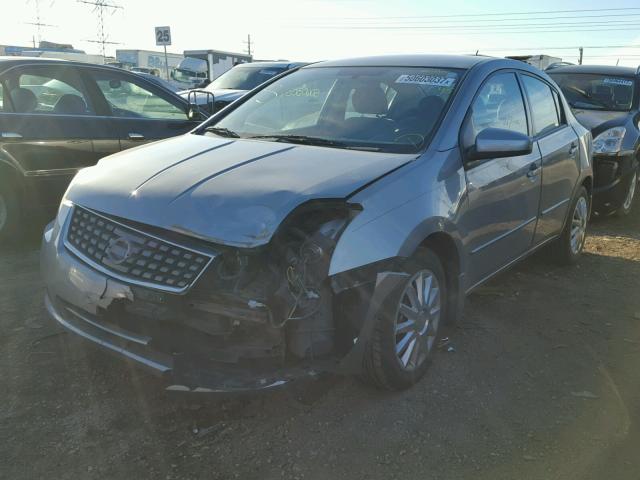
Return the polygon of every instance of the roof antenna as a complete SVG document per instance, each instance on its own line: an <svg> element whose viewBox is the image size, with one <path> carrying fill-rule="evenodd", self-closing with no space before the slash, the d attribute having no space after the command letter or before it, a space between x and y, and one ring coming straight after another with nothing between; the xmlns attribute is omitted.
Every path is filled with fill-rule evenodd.
<svg viewBox="0 0 640 480"><path fill-rule="evenodd" d="M479 50L476 50L475 56L478 56L479 52Z"/></svg>

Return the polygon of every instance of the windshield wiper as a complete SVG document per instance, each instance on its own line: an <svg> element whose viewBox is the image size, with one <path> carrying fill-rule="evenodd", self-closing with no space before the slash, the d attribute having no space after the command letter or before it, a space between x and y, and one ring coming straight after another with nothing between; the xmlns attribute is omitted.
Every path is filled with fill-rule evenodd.
<svg viewBox="0 0 640 480"><path fill-rule="evenodd" d="M241 138L239 134L233 131L223 127L219 127L211 126L204 129L205 132L210 132L223 137L237 138Z"/></svg>
<svg viewBox="0 0 640 480"><path fill-rule="evenodd" d="M278 142L296 143L297 144L319 146L324 146L336 148L352 149L356 150L379 151L381 148L375 147L352 145L347 143L323 138L317 137L313 137L302 135L275 135L259 135L246 137L252 139L272 140Z"/></svg>

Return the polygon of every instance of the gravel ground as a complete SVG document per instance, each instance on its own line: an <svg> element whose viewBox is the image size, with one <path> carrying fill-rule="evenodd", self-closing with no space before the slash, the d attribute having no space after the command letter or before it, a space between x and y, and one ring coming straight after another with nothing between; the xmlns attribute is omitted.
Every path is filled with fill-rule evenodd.
<svg viewBox="0 0 640 480"><path fill-rule="evenodd" d="M499 277L469 297L463 322L447 333L455 352L440 351L422 383L403 393L385 393L371 389L350 378L326 377L265 394L234 396L190 396L165 394L158 380L62 331L45 315L38 269L38 229L22 247L0 251L0 478L113 479L229 479L393 479L640 479L640 291L640 204L630 218L599 220L592 225L585 256L577 267L557 268L541 252Z"/></svg>

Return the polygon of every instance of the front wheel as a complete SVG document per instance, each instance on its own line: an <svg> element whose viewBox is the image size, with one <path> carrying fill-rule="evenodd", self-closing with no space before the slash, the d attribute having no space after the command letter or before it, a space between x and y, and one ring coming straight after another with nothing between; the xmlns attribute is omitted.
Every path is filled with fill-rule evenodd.
<svg viewBox="0 0 640 480"><path fill-rule="evenodd" d="M439 259L433 252L426 250L420 252L412 262L408 270L409 275L388 298L375 319L376 323L373 334L365 353L364 366L364 379L378 387L390 390L401 390L412 386L425 374L434 351L440 328L446 317L447 300L446 279L443 267Z"/></svg>
<svg viewBox="0 0 640 480"><path fill-rule="evenodd" d="M636 191L638 180L638 168L636 168L633 173L628 183L624 197L624 200L620 207L616 210L615 215L620 217L627 216L631 211Z"/></svg>
<svg viewBox="0 0 640 480"><path fill-rule="evenodd" d="M587 226L589 218L589 209L590 199L586 189L583 185L579 190L571 205L568 218L563 231L560 236L555 242L554 247L555 254L557 261L561 264L569 265L577 262L583 250L586 238Z"/></svg>

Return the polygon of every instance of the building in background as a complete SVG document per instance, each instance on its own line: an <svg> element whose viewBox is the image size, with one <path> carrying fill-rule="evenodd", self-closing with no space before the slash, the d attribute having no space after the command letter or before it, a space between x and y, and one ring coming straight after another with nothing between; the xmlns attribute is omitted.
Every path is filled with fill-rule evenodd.
<svg viewBox="0 0 640 480"><path fill-rule="evenodd" d="M237 64L252 62L252 56L246 54L221 51L208 49L209 50L184 50L184 57L199 59L205 61L208 79L210 81L216 78Z"/></svg>
<svg viewBox="0 0 640 480"><path fill-rule="evenodd" d="M41 41L38 47L28 46L0 45L0 55L13 56L43 57L77 61L98 64L103 64L109 61L113 57L108 57L105 59L102 55L88 54L83 50L76 49L70 44L62 44L44 41Z"/></svg>
<svg viewBox="0 0 640 480"><path fill-rule="evenodd" d="M164 52L135 49L118 49L116 52L116 60L123 68L130 69L143 69L158 76L165 77L165 56ZM183 54L167 53L167 60L169 73L176 69L184 58Z"/></svg>
<svg viewBox="0 0 640 480"><path fill-rule="evenodd" d="M519 56L511 56L505 57L512 59L521 61L538 68L541 70L545 70L549 65L556 63L562 62L562 58L545 55L521 55Z"/></svg>

